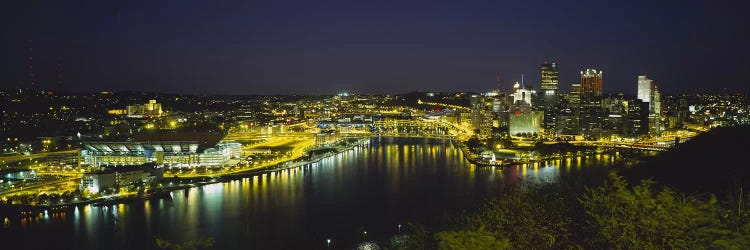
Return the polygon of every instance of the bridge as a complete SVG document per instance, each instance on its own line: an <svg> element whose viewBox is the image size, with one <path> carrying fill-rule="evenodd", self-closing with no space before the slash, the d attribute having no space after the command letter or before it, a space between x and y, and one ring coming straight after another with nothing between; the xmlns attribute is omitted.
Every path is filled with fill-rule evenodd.
<svg viewBox="0 0 750 250"><path fill-rule="evenodd" d="M451 104L444 103L430 102L426 102L419 99L417 102L417 104L431 105L434 106L450 108L458 110L469 111L471 110L467 107Z"/></svg>
<svg viewBox="0 0 750 250"><path fill-rule="evenodd" d="M634 149L652 151L667 151L674 147L671 145L667 145L656 143L624 143L618 142L596 141L572 141L571 144L582 144L586 146L593 146L605 148L617 148Z"/></svg>
<svg viewBox="0 0 750 250"><path fill-rule="evenodd" d="M403 137L419 137L442 138L454 138L456 134L452 134L449 128L442 124L436 121L424 120L389 120L387 121L379 121L373 122L373 127L371 131L373 135Z"/></svg>

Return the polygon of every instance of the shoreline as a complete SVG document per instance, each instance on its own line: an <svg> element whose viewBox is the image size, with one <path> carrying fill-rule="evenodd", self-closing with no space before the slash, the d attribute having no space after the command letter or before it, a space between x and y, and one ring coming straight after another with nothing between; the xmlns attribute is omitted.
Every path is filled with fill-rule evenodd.
<svg viewBox="0 0 750 250"><path fill-rule="evenodd" d="M29 216L51 210L56 211L68 209L68 207L75 207L83 205L104 206L114 205L133 201L153 199L159 199L171 197L171 192L196 187L235 180L249 177L260 176L298 168L308 166L316 166L321 160L335 156L358 147L362 147L369 146L370 140L377 136L368 136L352 144L335 151L312 157L311 159L298 162L284 163L280 163L275 166L271 166L210 177L205 176L195 177L166 177L159 181L162 184L170 183L170 186L163 186L151 192L139 195L129 195L121 197L101 197L94 199L70 203L55 205L34 205L22 204L0 205L0 214L5 215L14 214L19 215ZM472 164L481 167L508 167L539 162L591 155L597 152L592 152L576 153L566 156L566 155L546 157L539 159L515 160L508 161L502 160L498 163L487 163L481 162L480 157L472 158L470 152L464 143L454 139L446 138L450 143L461 150L465 159Z"/></svg>
<svg viewBox="0 0 750 250"><path fill-rule="evenodd" d="M290 166L280 162L286 166L281 167L275 166L270 166L212 177L200 176L202 177L166 177L159 181L161 183L174 183L169 186L164 186L152 192L141 195L129 195L122 197L101 197L93 199L71 203L55 205L38 205L20 204L0 205L0 215L12 215L31 216L50 211L59 211L68 209L72 207L91 205L94 206L106 206L135 201L171 197L171 192L179 190L183 190L195 187L230 181L244 178L264 175L307 166L317 165L321 160L335 156L358 147L363 147L369 144L370 137L359 141L356 143L335 151L313 157L312 159L299 162L293 162Z"/></svg>

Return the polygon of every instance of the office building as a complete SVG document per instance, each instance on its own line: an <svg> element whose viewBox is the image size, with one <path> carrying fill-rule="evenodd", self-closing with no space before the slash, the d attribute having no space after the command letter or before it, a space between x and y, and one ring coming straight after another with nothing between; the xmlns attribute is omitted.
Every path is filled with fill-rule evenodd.
<svg viewBox="0 0 750 250"><path fill-rule="evenodd" d="M627 115L624 126L625 134L629 136L634 138L648 133L648 106L649 104L639 99L635 100L631 100L627 102Z"/></svg>
<svg viewBox="0 0 750 250"><path fill-rule="evenodd" d="M581 84L579 83L572 83L570 88L570 92L568 96L568 101L570 105L571 109L572 108L580 107L581 101Z"/></svg>
<svg viewBox="0 0 750 250"><path fill-rule="evenodd" d="M146 186L143 184L153 183L163 178L164 169L162 165L158 165L151 163L139 165L132 165L109 168L103 170L86 173L83 175L80 181L80 188L94 194L107 190L114 191L121 187L129 187Z"/></svg>
<svg viewBox="0 0 750 250"><path fill-rule="evenodd" d="M530 136L535 134L537 135L542 132L541 128L542 128L544 117L544 112L540 111L530 111L532 112L520 113L522 112L513 113L509 114L509 134L512 136Z"/></svg>
<svg viewBox="0 0 750 250"><path fill-rule="evenodd" d="M638 83L637 94L637 99L639 99L643 101L644 102L650 102L651 95L652 83L653 81L646 76L644 75L640 75L642 76L638 76L637 83Z"/></svg>
<svg viewBox="0 0 750 250"><path fill-rule="evenodd" d="M637 98L643 102L647 103L648 117L648 131L651 133L660 133L662 129L661 114L661 95L657 84L655 83L645 75L642 75L638 77L637 85L638 84L637 94Z"/></svg>
<svg viewBox="0 0 750 250"><path fill-rule="evenodd" d="M517 81L514 85L513 102L515 104L516 104L520 101L529 105L532 105L532 95L536 94L537 93L533 90L524 88Z"/></svg>
<svg viewBox="0 0 750 250"><path fill-rule="evenodd" d="M554 62L546 62L541 65L541 90L544 95L555 95L558 89L558 85L559 73L558 64Z"/></svg>
<svg viewBox="0 0 750 250"><path fill-rule="evenodd" d="M580 77L581 95L584 97L601 96L602 94L603 71L598 71L594 69L588 69L580 72Z"/></svg>

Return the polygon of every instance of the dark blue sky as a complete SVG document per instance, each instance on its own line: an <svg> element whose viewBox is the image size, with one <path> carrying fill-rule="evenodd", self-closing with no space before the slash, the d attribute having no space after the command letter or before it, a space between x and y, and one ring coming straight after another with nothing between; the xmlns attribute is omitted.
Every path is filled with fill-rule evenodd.
<svg viewBox="0 0 750 250"><path fill-rule="evenodd" d="M26 53L27 39L33 39L35 67L40 85L55 89L56 61L63 60L63 89L72 91L135 90L199 94L238 94L335 93L341 91L361 93L398 93L412 91L483 91L494 87L496 72L501 75L505 90L524 73L528 84L539 86L539 63L556 60L560 65L561 89L567 91L570 83L578 80L578 71L589 67L604 70L604 92L635 93L637 74L648 74L667 93L728 88L747 92L748 54L748 3L721 1L472 1L239 1L235 3L212 1L114 1L21 1L15 4L3 4L2 57L0 61L0 83L4 86L29 86Z"/></svg>

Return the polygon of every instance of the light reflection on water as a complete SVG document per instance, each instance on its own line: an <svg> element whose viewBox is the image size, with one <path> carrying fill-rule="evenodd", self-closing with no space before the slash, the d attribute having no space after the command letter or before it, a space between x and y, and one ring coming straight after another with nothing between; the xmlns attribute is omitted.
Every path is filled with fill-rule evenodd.
<svg viewBox="0 0 750 250"><path fill-rule="evenodd" d="M497 195L505 189L531 183L558 182L580 182L606 176L608 168L591 165L613 165L618 155L600 155L539 162L504 168L478 167L467 162L459 149L452 146L448 141L438 140L380 138L372 140L369 147L359 148L322 160L315 165L171 192L171 199L140 201L106 207L82 206L73 208L67 213L40 220L36 218L23 218L8 223L10 232L25 237L32 235L49 239L48 243L66 248L87 249L153 249L156 237L178 242L203 237L214 237L216 241L215 249L255 249L324 248L325 238L333 238L338 246L354 246L361 237L360 232L366 230L370 239L384 238L395 233L395 225L411 222L433 223L439 216L477 207L486 199Z"/></svg>

